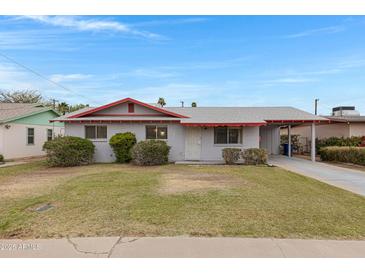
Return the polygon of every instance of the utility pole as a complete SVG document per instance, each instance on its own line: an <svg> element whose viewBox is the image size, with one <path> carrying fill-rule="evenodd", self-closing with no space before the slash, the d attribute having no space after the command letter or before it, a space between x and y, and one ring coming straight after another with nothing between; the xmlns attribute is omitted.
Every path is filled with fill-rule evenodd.
<svg viewBox="0 0 365 274"><path fill-rule="evenodd" d="M56 108L56 102L57 100L56 99L52 99L52 104L54 111Z"/></svg>
<svg viewBox="0 0 365 274"><path fill-rule="evenodd" d="M315 99L315 115L319 114L317 113L318 111L318 105L319 99Z"/></svg>

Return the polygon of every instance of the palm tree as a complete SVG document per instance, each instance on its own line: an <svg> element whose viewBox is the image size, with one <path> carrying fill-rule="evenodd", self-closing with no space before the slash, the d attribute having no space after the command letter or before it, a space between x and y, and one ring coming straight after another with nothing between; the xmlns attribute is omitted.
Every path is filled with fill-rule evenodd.
<svg viewBox="0 0 365 274"><path fill-rule="evenodd" d="M66 112L69 112L69 106L66 102L63 102L59 103L57 107L58 111L64 115L65 115Z"/></svg>
<svg viewBox="0 0 365 274"><path fill-rule="evenodd" d="M165 99L161 97L158 99L157 105L158 104L162 107L166 105Z"/></svg>

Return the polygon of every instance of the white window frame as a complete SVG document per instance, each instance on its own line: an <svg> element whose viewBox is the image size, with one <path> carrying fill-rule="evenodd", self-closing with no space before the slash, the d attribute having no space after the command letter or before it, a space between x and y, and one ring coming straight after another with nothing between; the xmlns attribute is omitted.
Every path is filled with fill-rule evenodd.
<svg viewBox="0 0 365 274"><path fill-rule="evenodd" d="M223 127L227 129L227 142L225 143L216 143L215 140L216 140L215 135L215 129L217 128L214 128L213 133L213 141L215 146L241 146L243 142L242 137L242 127ZM238 130L239 134L238 139L238 143L229 143L229 131L232 129Z"/></svg>
<svg viewBox="0 0 365 274"><path fill-rule="evenodd" d="M169 136L168 129L168 125L162 125L164 124L159 125L155 124L150 124L152 125L145 125L145 140L156 140L167 141ZM147 138L147 127L155 127L156 130L155 133L156 138L154 139ZM158 127L165 127L166 129L166 133L167 137L163 139L159 138L156 137L158 137L157 132L158 134Z"/></svg>
<svg viewBox="0 0 365 274"><path fill-rule="evenodd" d="M26 127L26 144L30 146L35 145L35 128L31 127ZM33 129L33 137L32 135L33 139L33 143L29 143L29 136L32 136L30 135L29 134L29 129Z"/></svg>
<svg viewBox="0 0 365 274"><path fill-rule="evenodd" d="M92 141L107 141L108 139L108 129L107 125L85 125L84 128L84 133L85 139L91 140ZM89 127L94 127L95 129L95 138L87 138L86 133L86 128ZM107 134L106 138L98 138L97 135L98 137L97 130L98 132L98 127L106 127L106 136Z"/></svg>
<svg viewBox="0 0 365 274"><path fill-rule="evenodd" d="M51 141L49 139L49 135L48 134L50 130L51 132L51 140L55 139L54 138L54 134L53 129L47 129L46 132L46 137L47 141Z"/></svg>

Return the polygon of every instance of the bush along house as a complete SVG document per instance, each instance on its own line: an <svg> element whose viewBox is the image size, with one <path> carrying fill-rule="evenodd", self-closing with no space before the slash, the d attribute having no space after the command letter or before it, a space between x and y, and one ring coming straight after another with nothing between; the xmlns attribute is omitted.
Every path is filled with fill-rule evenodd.
<svg viewBox="0 0 365 274"><path fill-rule="evenodd" d="M65 124L65 135L86 138L92 140L96 147L95 156L95 162L111 162L116 160L108 140L117 133L131 132L136 135L137 141L146 140L164 140L171 148L168 160L172 162L181 161L222 161L222 149L227 148L265 148L269 154L279 154L280 140L280 128L284 126L288 128L289 140L291 135L290 130L293 125L307 124L311 126L313 140L315 140L315 125L321 123L327 123L328 119L291 107L159 107L130 98L126 98L115 102L98 107L84 109L50 120L54 122L61 122ZM313 156L315 152L315 142L313 142Z"/></svg>

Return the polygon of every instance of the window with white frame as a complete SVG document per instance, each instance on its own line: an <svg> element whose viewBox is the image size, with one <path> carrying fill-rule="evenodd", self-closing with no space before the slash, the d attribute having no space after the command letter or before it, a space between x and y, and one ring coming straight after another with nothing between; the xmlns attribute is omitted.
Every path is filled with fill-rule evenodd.
<svg viewBox="0 0 365 274"><path fill-rule="evenodd" d="M47 129L47 141L49 141L53 140L53 130L51 129Z"/></svg>
<svg viewBox="0 0 365 274"><path fill-rule="evenodd" d="M218 127L214 128L214 144L240 144L242 143L241 132L241 128L221 127Z"/></svg>
<svg viewBox="0 0 365 274"><path fill-rule="evenodd" d="M35 141L35 132L34 128L27 128L27 145L34 145Z"/></svg>
<svg viewBox="0 0 365 274"><path fill-rule="evenodd" d="M153 140L160 139L165 140L169 137L168 136L167 126L151 125L147 125L146 128L146 139L155 139Z"/></svg>
<svg viewBox="0 0 365 274"><path fill-rule="evenodd" d="M107 126L85 126L85 138L88 139L107 139Z"/></svg>

